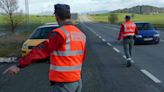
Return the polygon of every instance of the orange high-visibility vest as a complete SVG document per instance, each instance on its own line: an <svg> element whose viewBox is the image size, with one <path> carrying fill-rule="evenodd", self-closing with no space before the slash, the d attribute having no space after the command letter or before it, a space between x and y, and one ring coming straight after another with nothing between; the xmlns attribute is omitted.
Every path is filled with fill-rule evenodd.
<svg viewBox="0 0 164 92"><path fill-rule="evenodd" d="M126 22L122 25L124 25L124 28L123 37L132 36L136 35L135 34L136 24L133 24L135 23L128 21L130 22Z"/></svg>
<svg viewBox="0 0 164 92"><path fill-rule="evenodd" d="M72 82L79 81L81 78L81 72L82 64L84 56L84 52L86 48L85 46L86 44L86 37L79 29L72 25L66 25L62 27L54 30L54 32L58 32L62 37L65 41L65 44L62 46L57 50L53 51L53 52L50 57L51 57L49 77L50 81L59 82Z"/></svg>

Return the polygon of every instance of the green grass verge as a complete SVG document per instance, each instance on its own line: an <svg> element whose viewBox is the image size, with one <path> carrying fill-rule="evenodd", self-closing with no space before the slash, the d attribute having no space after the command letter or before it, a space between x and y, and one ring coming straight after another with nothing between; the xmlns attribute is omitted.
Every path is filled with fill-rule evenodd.
<svg viewBox="0 0 164 92"><path fill-rule="evenodd" d="M20 33L16 35L14 34L10 34L9 36L5 37L0 37L0 57L15 56L16 56L20 57L21 55L21 48L23 43L33 31L36 27L43 25L46 23L54 22L56 21L54 17L55 16L33 16L35 15L29 17L29 25L27 26L23 24L17 28L17 31ZM8 27L4 24L4 20L3 16L0 16L0 31L10 31L5 28Z"/></svg>
<svg viewBox="0 0 164 92"><path fill-rule="evenodd" d="M10 34L9 36L5 37L1 37L0 40L0 45L1 43L0 48L0 57L16 56L21 56L21 47L23 42L25 41L26 37L23 35L18 35Z"/></svg>
<svg viewBox="0 0 164 92"><path fill-rule="evenodd" d="M150 15L142 14L144 15L137 14L133 14L135 15L133 19L132 17L132 21L137 22L149 22L153 24L157 27L162 28L164 28L164 14L160 14ZM108 16L110 16L110 14L97 14L93 15L89 15L89 17L93 19L95 21L99 22L103 22L107 23L108 21ZM123 22L124 20L125 15L133 15L131 14L121 13L117 13L118 17L119 21L118 19L118 24Z"/></svg>

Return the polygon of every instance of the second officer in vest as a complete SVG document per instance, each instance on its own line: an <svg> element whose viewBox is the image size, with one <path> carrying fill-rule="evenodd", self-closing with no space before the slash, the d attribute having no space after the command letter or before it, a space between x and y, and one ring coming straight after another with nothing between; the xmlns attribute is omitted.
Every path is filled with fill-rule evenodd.
<svg viewBox="0 0 164 92"><path fill-rule="evenodd" d="M123 44L125 55L127 59L127 67L130 67L131 66L132 56L132 48L134 44L134 38L137 33L138 35L138 30L135 23L131 22L131 17L129 16L125 16L125 23L122 24L121 27L118 39L119 40L123 39Z"/></svg>

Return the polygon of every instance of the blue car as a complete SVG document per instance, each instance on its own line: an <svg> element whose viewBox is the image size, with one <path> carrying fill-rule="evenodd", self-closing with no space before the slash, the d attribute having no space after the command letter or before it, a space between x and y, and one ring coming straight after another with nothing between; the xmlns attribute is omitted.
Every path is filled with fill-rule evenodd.
<svg viewBox="0 0 164 92"><path fill-rule="evenodd" d="M158 44L160 41L160 36L159 32L155 29L151 23L145 22L137 22L135 23L139 31L139 32L135 37L135 44L144 44L149 43Z"/></svg>

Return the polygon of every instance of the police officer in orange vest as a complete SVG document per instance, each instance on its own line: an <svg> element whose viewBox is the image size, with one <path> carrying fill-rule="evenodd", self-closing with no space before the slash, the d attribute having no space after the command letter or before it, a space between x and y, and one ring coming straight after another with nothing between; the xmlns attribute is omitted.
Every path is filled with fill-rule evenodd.
<svg viewBox="0 0 164 92"><path fill-rule="evenodd" d="M121 27L118 39L119 40L123 39L123 44L125 55L127 59L127 67L130 67L131 66L132 56L132 48L134 44L134 38L137 33L138 35L138 30L136 26L137 25L132 22L131 21L131 17L129 16L125 16L125 23L122 24Z"/></svg>
<svg viewBox="0 0 164 92"><path fill-rule="evenodd" d="M53 30L47 41L45 41L36 47L32 49L32 51L28 54L19 60L19 64L10 67L3 73L8 73L12 75L13 75L17 74L20 70L21 69L29 65L33 62L50 57L49 79L53 88L53 92L81 92L81 86L82 88L81 79L81 74L82 64L85 58L86 52L86 37L83 32L82 32L70 22L71 14L69 5L63 4L57 4L53 7L55 8L55 12L54 12L57 21L60 26L59 28Z"/></svg>

